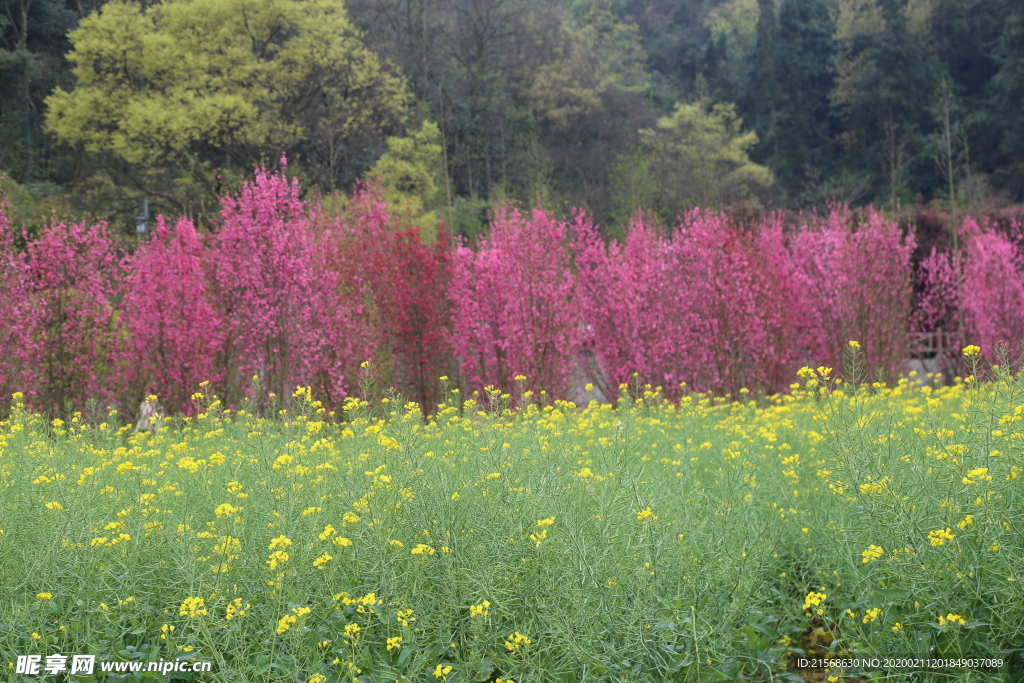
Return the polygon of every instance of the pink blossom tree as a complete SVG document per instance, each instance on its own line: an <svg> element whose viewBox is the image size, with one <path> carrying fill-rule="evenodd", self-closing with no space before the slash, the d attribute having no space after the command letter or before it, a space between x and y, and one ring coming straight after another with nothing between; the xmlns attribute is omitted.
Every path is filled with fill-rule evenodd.
<svg viewBox="0 0 1024 683"><path fill-rule="evenodd" d="M15 354L23 369L22 375L30 404L37 408L53 412L85 407L89 400L109 400L112 396L109 379L112 374L117 341L120 337L112 304L120 276L119 259L105 226L66 225L62 223L43 230L36 241L29 243L27 249L25 343Z"/></svg>
<svg viewBox="0 0 1024 683"><path fill-rule="evenodd" d="M874 210L869 210L862 225L855 226L847 209L835 208L823 224L812 224L795 236L791 244L797 279L807 310L818 331L809 349L814 363L840 367L842 351L848 341L855 340L862 344L869 379L892 379L902 374L908 351L908 336L912 321L912 272L910 259L914 246L913 236L903 236L897 225Z"/></svg>
<svg viewBox="0 0 1024 683"><path fill-rule="evenodd" d="M695 389L736 392L741 388L771 392L780 390L799 366L801 342L808 325L800 314L792 315L795 292L790 261L778 223L756 233L740 232L721 214L692 212L668 238L659 237L640 215L633 218L624 246L604 244L592 225L578 225L574 243L582 310L591 334L588 338L615 384L628 383L633 373L645 381L661 385L670 396L676 395L682 382Z"/></svg>
<svg viewBox="0 0 1024 683"><path fill-rule="evenodd" d="M527 217L515 209L501 208L493 217L491 231L476 254L466 246L459 246L455 255L449 296L453 303L451 345L465 375L473 386L491 385L510 390L517 375L524 375L533 391L545 390L557 397L564 396L568 387L569 367L578 354L581 322L569 250L567 226L539 208Z"/></svg>
<svg viewBox="0 0 1024 683"><path fill-rule="evenodd" d="M0 347L0 414L4 413L12 393L25 388L22 374L24 370L18 360L28 341L25 336L27 320L26 267L23 255L15 252L10 224L5 212L6 204L0 200L0 293Z"/></svg>
<svg viewBox="0 0 1024 683"><path fill-rule="evenodd" d="M220 370L223 395L231 402L239 400L247 391L253 376L259 376L263 388L282 397L288 397L296 386L305 384L314 373L312 352L318 347L313 314L320 285L315 276L312 244L297 181L290 182L281 176L257 168L254 180L245 184L239 195L225 198L222 211L222 225L208 263L215 288L219 312L223 316L225 337L223 364Z"/></svg>
<svg viewBox="0 0 1024 683"><path fill-rule="evenodd" d="M162 216L157 219L153 239L137 251L129 261L122 302L122 322L129 334L122 360L122 385L129 406L135 406L145 395L157 394L167 410L188 413L192 405L190 397L202 381L219 381L215 365L224 338L221 322L211 301L211 293L203 267L204 251L191 220L180 218L172 232Z"/></svg>
<svg viewBox="0 0 1024 683"><path fill-rule="evenodd" d="M1024 254L1021 249L1021 228L1019 224L1013 226L1010 236L999 234L990 229L982 229L973 219L967 218L961 233L965 236L965 252L963 263L962 311L965 325L965 342L978 345L989 359L995 361L997 344L1006 344L1013 359L1020 354L1024 336Z"/></svg>

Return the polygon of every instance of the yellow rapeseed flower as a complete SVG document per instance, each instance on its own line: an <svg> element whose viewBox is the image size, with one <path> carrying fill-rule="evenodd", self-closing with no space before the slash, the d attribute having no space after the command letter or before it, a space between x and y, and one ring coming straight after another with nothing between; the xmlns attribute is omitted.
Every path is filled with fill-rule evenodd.
<svg viewBox="0 0 1024 683"><path fill-rule="evenodd" d="M292 544L292 541L285 536L282 535L272 539L268 547L269 550L283 549L286 548Z"/></svg>
<svg viewBox="0 0 1024 683"><path fill-rule="evenodd" d="M979 346L975 345L969 345L964 347L962 352L965 357L969 358L979 355L981 350Z"/></svg>
<svg viewBox="0 0 1024 683"><path fill-rule="evenodd" d="M266 562L269 570L274 570L281 564L289 560L289 556L287 552L281 551L276 551L271 554Z"/></svg>
<svg viewBox="0 0 1024 683"><path fill-rule="evenodd" d="M216 516L220 517L231 516L236 514L242 510L242 508L233 506L228 503L223 503L215 508L214 512Z"/></svg>
<svg viewBox="0 0 1024 683"><path fill-rule="evenodd" d="M532 640L526 636L516 631L508 637L505 641L506 648L510 651L518 651L522 646L531 644Z"/></svg>
<svg viewBox="0 0 1024 683"><path fill-rule="evenodd" d="M208 613L206 608L204 599L200 597L188 597L182 603L179 610L179 615L186 617L193 618L206 615Z"/></svg>
<svg viewBox="0 0 1024 683"><path fill-rule="evenodd" d="M245 616L250 608L248 603L243 607L241 598L236 598L227 605L225 613L225 619L230 620L237 616L238 617Z"/></svg>
<svg viewBox="0 0 1024 683"><path fill-rule="evenodd" d="M803 607L805 610L809 609L813 606L817 606L823 604L827 597L825 593L811 591L807 595Z"/></svg>
<svg viewBox="0 0 1024 683"><path fill-rule="evenodd" d="M929 532L929 541L932 546L942 546L947 540L951 541L955 539L955 535L951 533L950 527L945 529L940 529Z"/></svg>
<svg viewBox="0 0 1024 683"><path fill-rule="evenodd" d="M637 519L642 522L654 521L658 520L658 516L654 515L652 510L649 506L644 510L637 514Z"/></svg>
<svg viewBox="0 0 1024 683"><path fill-rule="evenodd" d="M993 478L988 474L989 470L988 468L983 467L968 471L967 477L962 478L962 483L967 484L973 484L981 482L991 481Z"/></svg>
<svg viewBox="0 0 1024 683"><path fill-rule="evenodd" d="M862 554L862 563L868 563L878 559L884 555L884 551L882 547L875 545L869 545L867 549Z"/></svg>

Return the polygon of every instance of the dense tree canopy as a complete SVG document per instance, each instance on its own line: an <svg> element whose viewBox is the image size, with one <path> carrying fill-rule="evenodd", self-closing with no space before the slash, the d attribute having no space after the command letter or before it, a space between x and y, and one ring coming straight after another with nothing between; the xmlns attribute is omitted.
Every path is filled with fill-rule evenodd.
<svg viewBox="0 0 1024 683"><path fill-rule="evenodd" d="M661 200L671 216L696 207L718 208L725 205L746 202L758 203L757 192L770 186L774 176L769 169L751 161L747 152L759 142L755 132L742 132L742 121L737 118L734 105L721 103L711 105L705 99L692 104L677 104L671 116L660 118L655 129L646 129L639 132L652 160L651 169L661 190Z"/></svg>
<svg viewBox="0 0 1024 683"><path fill-rule="evenodd" d="M227 171L246 170L283 152L298 156L311 181L329 192L351 180L354 165L397 125L408 101L402 80L364 46L339 0L171 0L148 7L122 0L114 0L84 20L70 36L73 48L68 55L77 81L73 90L58 88L48 100L48 127L63 141L82 144L90 152L108 153L151 174L173 167L186 170L190 179L214 198L222 192L220 177Z"/></svg>
<svg viewBox="0 0 1024 683"><path fill-rule="evenodd" d="M100 216L128 230L141 198L149 198L157 210L215 216L219 193L287 154L290 171L321 193L347 191L385 155L375 172L432 226L442 219L458 233L475 234L497 203L509 199L562 211L583 206L614 233L639 205L666 221L695 201L761 203L774 207L825 208L831 200L897 206L936 200L955 207L1024 200L1024 6L1014 0L0 0L0 169L16 220L34 231L55 217ZM732 112L718 157L736 156L729 146L740 140L745 160L772 173L722 194L701 189L668 165L660 120L698 112ZM670 143L690 150L703 144L682 132ZM398 190L430 178L429 192Z"/></svg>

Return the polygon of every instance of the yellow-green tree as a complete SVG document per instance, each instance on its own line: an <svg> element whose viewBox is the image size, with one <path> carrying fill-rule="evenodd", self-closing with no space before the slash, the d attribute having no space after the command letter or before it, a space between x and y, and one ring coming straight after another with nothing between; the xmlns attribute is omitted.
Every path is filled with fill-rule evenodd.
<svg viewBox="0 0 1024 683"><path fill-rule="evenodd" d="M650 159L649 171L660 187L663 206L671 215L694 207L713 208L739 202L758 203L757 193L772 185L775 178L769 169L751 161L747 152L759 142L754 131L743 132L741 119L737 118L735 105L728 103L711 104L706 98L691 104L677 104L671 116L659 118L656 128L640 130L641 139Z"/></svg>
<svg viewBox="0 0 1024 683"><path fill-rule="evenodd" d="M70 35L73 48L68 55L77 82L71 92L58 88L48 100L48 127L64 142L81 145L88 151L107 154L143 172L142 179L175 178L180 195L220 196L224 177L249 172L256 163L274 162L284 152L298 162L305 180L329 192L352 178L354 162L365 157L399 123L409 101L403 80L364 46L361 35L350 23L342 0L169 0L146 7L139 3L113 0L88 17Z"/></svg>
<svg viewBox="0 0 1024 683"><path fill-rule="evenodd" d="M388 150L370 170L369 175L378 181L384 194L384 199L399 212L407 212L415 225L419 227L425 239L430 242L436 236L439 219L437 211L447 203L448 197L440 129L433 121L425 120L418 131L412 131L405 137L388 137L387 142Z"/></svg>

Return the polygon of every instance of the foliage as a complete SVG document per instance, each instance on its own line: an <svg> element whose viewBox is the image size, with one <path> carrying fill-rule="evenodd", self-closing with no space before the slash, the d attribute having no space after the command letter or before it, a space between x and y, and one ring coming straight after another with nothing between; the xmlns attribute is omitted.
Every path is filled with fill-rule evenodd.
<svg viewBox="0 0 1024 683"><path fill-rule="evenodd" d="M841 139L853 166L860 168L883 168L884 174L876 177L875 190L877 198L888 200L891 206L908 199L908 172L911 159L922 150L922 133L927 127L927 108L920 103L929 101L936 85L934 65L927 62L910 35L907 17L899 0L882 0L866 3L855 0L844 0L840 5L836 36L839 48L835 89L831 97L846 127Z"/></svg>
<svg viewBox="0 0 1024 683"><path fill-rule="evenodd" d="M113 305L120 275L115 247L105 226L68 225L61 223L47 228L27 247L23 305L24 315L7 322L8 326L21 326L23 345L15 349L14 356L21 368L20 381L27 390L29 404L40 409L62 411L74 406L85 407L88 402L112 398L111 378L114 374L120 327Z"/></svg>
<svg viewBox="0 0 1024 683"><path fill-rule="evenodd" d="M159 216L152 240L136 251L126 269L128 274L123 283L121 323L129 336L121 359L123 376L118 383L133 395L121 396L129 406L135 406L147 396L159 393L161 402L168 411L189 414L192 407L191 394L201 383L220 380L215 365L224 340L221 318L214 306L213 295L204 270L204 250L194 227L188 219L180 219L173 229Z"/></svg>
<svg viewBox="0 0 1024 683"><path fill-rule="evenodd" d="M428 236L436 235L439 221L438 210L445 205L447 179L444 178L443 143L438 126L430 120L424 120L419 129L406 137L389 137L387 141L388 151L380 157L368 173L369 177L376 179L386 201L397 210L405 210L424 234Z"/></svg>
<svg viewBox="0 0 1024 683"><path fill-rule="evenodd" d="M785 0L779 11L774 73L777 85L774 127L768 134L772 142L769 165L777 172L780 182L790 196L802 203L799 197L813 194L815 184L831 169L835 155L836 118L830 106L830 95L834 87L835 46L833 38L835 28L828 0ZM760 95L767 96L762 89Z"/></svg>
<svg viewBox="0 0 1024 683"><path fill-rule="evenodd" d="M998 381L933 388L902 382L888 389L836 384L834 374L803 368L803 383L787 396L733 402L692 393L671 402L649 387L582 410L567 402L488 412L448 394L426 423L414 405L350 399L340 424L302 387L273 418L226 411L209 392L196 397L197 414L136 435L113 414L53 420L16 401L10 419L0 421L0 572L4 619L0 649L19 655L94 654L101 662L125 665L178 658L213 662L216 676L232 680L311 681L449 680L698 682L825 677L826 671L797 667L797 657L1000 659L1003 664L920 672L919 680L934 683L956 677L994 683L1021 669L1024 614L1021 602L1020 416L1024 379L1003 374ZM843 678L900 678L906 667L844 667Z"/></svg>
<svg viewBox="0 0 1024 683"><path fill-rule="evenodd" d="M534 392L544 390L555 396L562 396L568 388L569 365L577 354L580 320L577 310L575 276L570 267L567 225L539 209L526 217L516 209L504 208L496 213L491 223L491 231L475 253L463 244L456 251L449 294L453 305L451 344L471 385L477 388L489 385L510 389L516 376L525 376Z"/></svg>
<svg viewBox="0 0 1024 683"><path fill-rule="evenodd" d="M773 183L773 176L770 170L751 161L747 153L758 141L754 132L744 133L734 105L702 100L692 104L677 103L671 116L659 118L657 128L640 131L643 143L652 160L651 171L659 181L663 205L673 213L686 211L695 207L718 208L726 204L741 202L757 203L757 192Z"/></svg>
<svg viewBox="0 0 1024 683"><path fill-rule="evenodd" d="M106 153L143 171L143 183L153 186L157 174L171 173L180 200L205 196L207 201L219 199L232 174L245 173L272 154L301 151L308 183L330 191L350 181L355 164L396 124L408 103L402 80L364 46L339 0L261 0L254 4L228 0L179 0L147 6L113 0L85 19L70 36L73 48L68 55L77 81L73 90L56 89L47 101L49 128L64 142L81 145L90 152Z"/></svg>
<svg viewBox="0 0 1024 683"><path fill-rule="evenodd" d="M868 211L858 227L844 209L834 209L827 219L816 229L804 231L795 236L792 243L793 261L805 304L818 332L818 344L811 347L811 357L815 362L831 367L840 367L845 340L858 340L863 346L866 369L871 378L890 382L901 375L908 354L907 335L911 329L913 277L910 258L914 248L913 236L903 236L898 226L876 211Z"/></svg>

